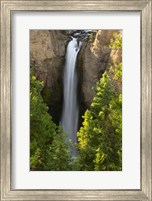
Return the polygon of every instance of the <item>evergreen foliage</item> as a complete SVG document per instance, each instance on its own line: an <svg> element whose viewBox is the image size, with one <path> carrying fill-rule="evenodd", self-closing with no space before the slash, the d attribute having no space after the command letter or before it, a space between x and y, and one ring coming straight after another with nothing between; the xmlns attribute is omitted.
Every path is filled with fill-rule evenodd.
<svg viewBox="0 0 152 201"><path fill-rule="evenodd" d="M110 41L110 43L109 47L112 49L122 49L122 37L121 32L117 33L116 31L113 35L113 37Z"/></svg>
<svg viewBox="0 0 152 201"><path fill-rule="evenodd" d="M62 128L57 126L53 123L52 118L48 113L48 108L46 104L45 104L41 95L41 92L43 88L43 83L36 79L34 75L33 68L31 68L30 83L30 169L33 170L69 170L71 167L72 169L71 164L72 159L70 154L69 152L70 148L70 144L65 142L65 138L66 138L65 134L63 134Z"/></svg>
<svg viewBox="0 0 152 201"><path fill-rule="evenodd" d="M79 155L78 159L80 164L80 170L121 170L121 144L122 144L121 140L122 136L121 137L122 127L121 129L122 121L122 96L117 92L112 84L112 80L106 71L98 83L97 81L96 90L96 95L93 100L90 111L88 110L85 112L83 125L77 134L78 136L78 143Z"/></svg>
<svg viewBox="0 0 152 201"><path fill-rule="evenodd" d="M71 143L70 142L66 142L66 135L63 131L62 127L60 126L59 126L56 134L53 141L52 145L49 147L48 152L48 158L46 166L46 170L54 170L59 171L72 170L72 159L70 151L71 145Z"/></svg>

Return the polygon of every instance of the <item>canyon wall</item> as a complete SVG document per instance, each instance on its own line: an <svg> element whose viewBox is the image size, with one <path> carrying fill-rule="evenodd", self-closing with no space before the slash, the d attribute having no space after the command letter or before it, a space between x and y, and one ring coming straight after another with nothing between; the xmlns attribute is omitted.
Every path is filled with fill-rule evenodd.
<svg viewBox="0 0 152 201"><path fill-rule="evenodd" d="M80 52L78 59L78 66L80 77L80 82L81 88L80 86L81 96L80 94L81 99L80 101L84 106L85 107L81 109L84 110L89 107L95 94L95 92L92 87L94 87L96 82L100 79L104 71L107 69L116 62L116 63L120 63L122 59L121 53L122 54L121 50L111 50L109 47L110 41L113 37L113 34L119 31L115 30L98 30L94 38L89 40L89 41L83 43L83 46Z"/></svg>
<svg viewBox="0 0 152 201"><path fill-rule="evenodd" d="M55 122L58 122L60 118L60 114L62 109L62 101L63 97L62 96L63 86L62 82L63 74L63 69L65 61L65 50L67 42L67 37L59 31L50 30L31 30L30 33L30 66L34 66L36 70L36 76L39 80L44 81L44 88L42 92L43 97L45 101L49 107L49 111L53 118Z"/></svg>
<svg viewBox="0 0 152 201"><path fill-rule="evenodd" d="M42 94L46 103L49 107L49 111L53 118L56 123L60 121L60 115L62 110L63 94L63 72L65 61L66 46L69 40L69 34L66 33L66 31L42 30L31 30L30 33L30 64L36 68L36 77L40 80L44 80L44 88ZM95 94L94 90L92 89L97 81L101 78L103 72L116 62L116 63L120 63L122 61L121 50L110 49L109 47L110 39L112 39L114 34L118 30L99 30L98 32L93 32L91 37L84 39L81 51L79 53L77 63L77 67L79 79L79 101L81 105L80 116L89 107ZM80 39L81 41L81 37L79 34Z"/></svg>

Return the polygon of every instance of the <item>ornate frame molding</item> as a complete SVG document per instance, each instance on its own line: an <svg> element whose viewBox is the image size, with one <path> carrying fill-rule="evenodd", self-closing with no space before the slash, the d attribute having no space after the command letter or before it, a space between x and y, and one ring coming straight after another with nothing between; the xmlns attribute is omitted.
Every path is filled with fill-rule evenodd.
<svg viewBox="0 0 152 201"><path fill-rule="evenodd" d="M102 1L98 0L94 1L86 0L70 0L72 1L65 0L55 1L51 0L45 1L15 0L9 1L1 0L1 60L0 77L1 75L0 84L0 104L1 102L0 111L0 119L1 125L0 129L1 139L1 153L0 157L1 169L1 200L55 200L122 200L135 200L142 201L140 200L151 201L152 199L152 76L152 4L152 0L108 0ZM142 132L141 137L141 189L139 190L85 190L29 190L11 190L11 146L11 72L11 13L16 10L21 11L88 11L136 11L140 11L141 17L141 65L142 63L141 72L141 128Z"/></svg>

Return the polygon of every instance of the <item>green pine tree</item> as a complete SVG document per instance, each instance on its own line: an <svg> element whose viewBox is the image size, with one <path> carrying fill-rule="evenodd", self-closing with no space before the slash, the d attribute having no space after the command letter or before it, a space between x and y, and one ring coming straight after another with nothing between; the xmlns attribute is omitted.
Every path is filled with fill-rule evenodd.
<svg viewBox="0 0 152 201"><path fill-rule="evenodd" d="M34 77L33 69L31 69L30 82L30 166L31 170L43 170L45 164L47 160L47 150L52 142L55 135L55 132L56 126L53 122L51 117L48 113L48 108L46 104L45 104L41 95L41 91L43 87L43 83L36 79L35 75Z"/></svg>
<svg viewBox="0 0 152 201"><path fill-rule="evenodd" d="M48 112L48 107L44 101L41 95L41 92L44 86L43 83L36 79L33 68L31 68L30 83L30 169L33 170L72 170L73 166L73 160L70 152L71 148L71 144L70 142L66 142L66 135L63 131L62 127L60 126L56 126Z"/></svg>
<svg viewBox="0 0 152 201"><path fill-rule="evenodd" d="M112 80L106 71L96 86L96 95L91 105L91 109L85 112L83 125L77 134L78 136L78 143L79 155L78 159L80 164L80 170L121 170L121 95L117 92L112 84Z"/></svg>
<svg viewBox="0 0 152 201"><path fill-rule="evenodd" d="M48 154L48 159L46 164L46 168L44 169L48 170L61 171L72 170L72 163L73 161L70 150L71 150L71 145L70 141L66 142L66 135L63 131L63 128L60 126L59 125L56 135L55 134L54 138L52 145L49 147Z"/></svg>

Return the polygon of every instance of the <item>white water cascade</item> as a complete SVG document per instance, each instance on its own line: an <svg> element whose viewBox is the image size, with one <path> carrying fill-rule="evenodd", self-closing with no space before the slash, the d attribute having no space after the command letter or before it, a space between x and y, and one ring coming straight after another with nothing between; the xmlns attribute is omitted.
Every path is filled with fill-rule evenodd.
<svg viewBox="0 0 152 201"><path fill-rule="evenodd" d="M75 68L76 66L77 55L81 47L82 43L75 38L72 38L67 47L66 56L66 61L64 71L64 98L62 116L61 123L65 132L68 134L67 139L67 140L71 139L73 145L77 142L77 138L76 134L78 127L78 121L79 111L77 97L77 86L78 82L77 77L77 73ZM74 148L72 148L72 154L75 158L76 154L76 149Z"/></svg>

